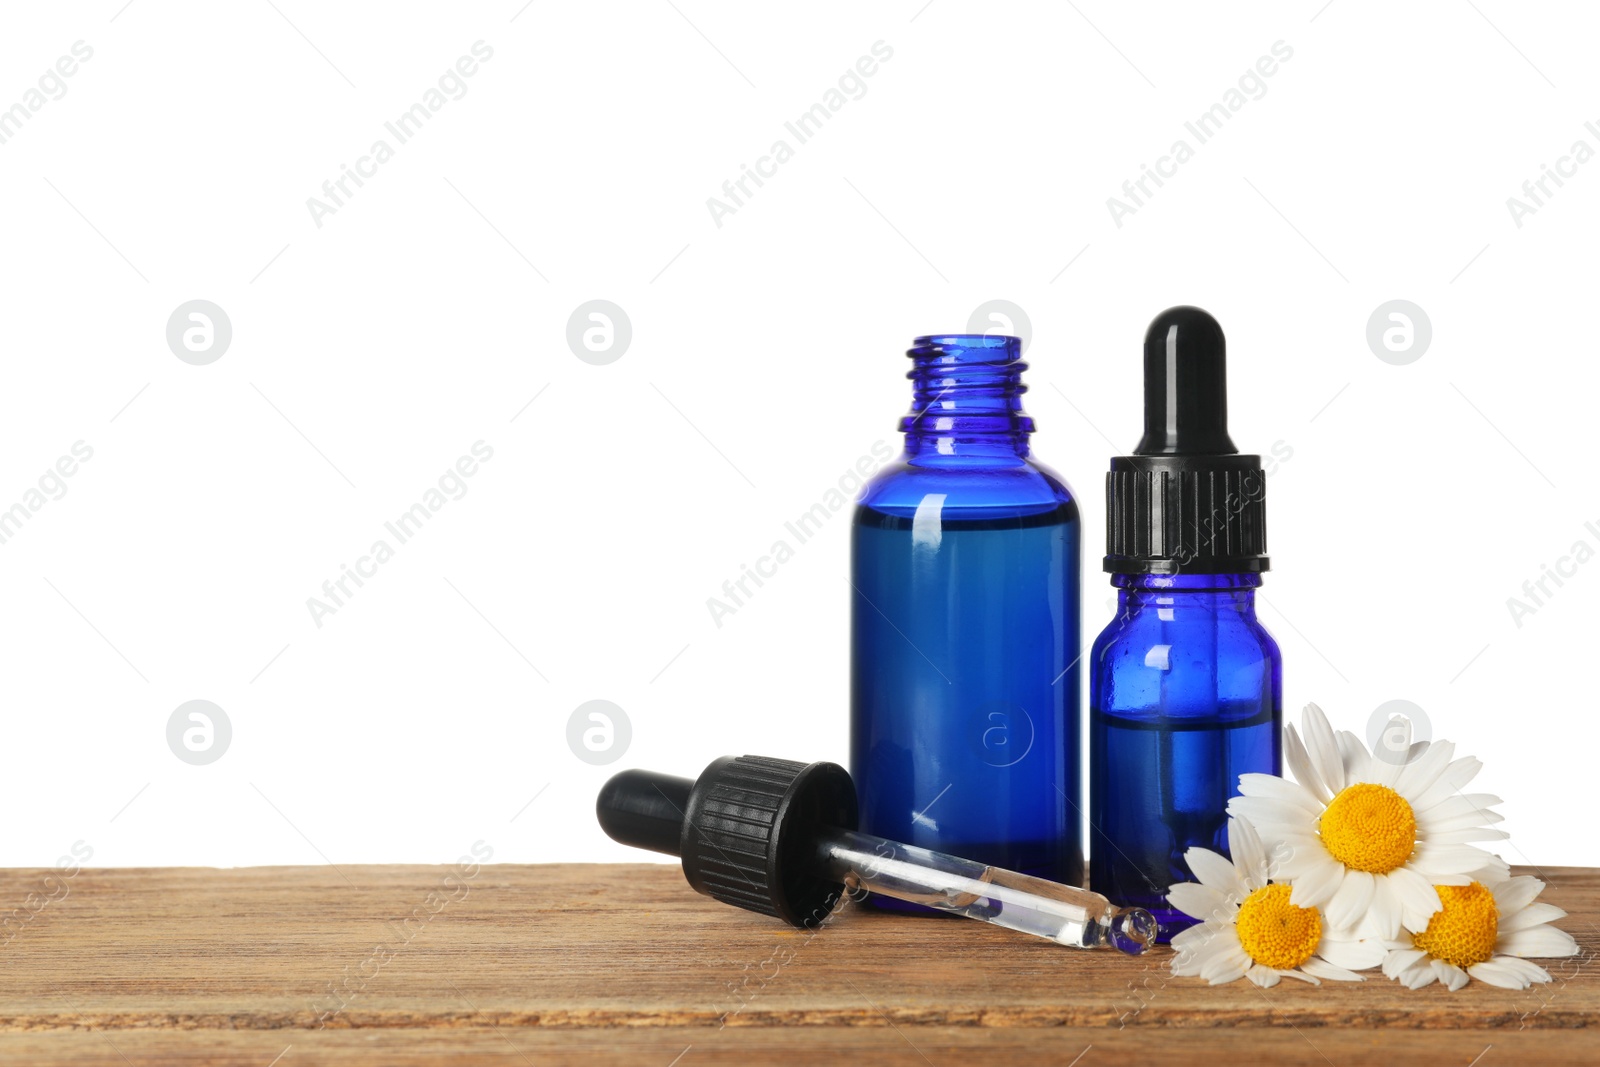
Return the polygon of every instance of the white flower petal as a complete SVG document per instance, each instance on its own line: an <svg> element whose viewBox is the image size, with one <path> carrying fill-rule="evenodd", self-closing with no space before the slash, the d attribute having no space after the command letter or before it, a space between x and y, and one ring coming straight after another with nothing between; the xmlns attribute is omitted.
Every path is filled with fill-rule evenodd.
<svg viewBox="0 0 1600 1067"><path fill-rule="evenodd" d="M1483 867L1472 873L1472 878L1487 886L1499 884L1510 877L1510 867L1500 856L1493 854L1488 854L1488 859Z"/></svg>
<svg viewBox="0 0 1600 1067"><path fill-rule="evenodd" d="M1296 809L1312 817L1319 816L1325 806L1305 786L1274 775L1251 772L1239 775L1239 788L1241 796L1256 797L1265 797Z"/></svg>
<svg viewBox="0 0 1600 1067"><path fill-rule="evenodd" d="M1201 977L1204 969L1212 963L1212 957L1201 960L1191 955L1187 956L1180 954L1169 959L1169 967L1172 974L1183 977Z"/></svg>
<svg viewBox="0 0 1600 1067"><path fill-rule="evenodd" d="M1184 854L1184 859L1190 870L1199 882L1237 901L1241 901L1247 896L1241 879L1232 861L1211 850L1192 846Z"/></svg>
<svg viewBox="0 0 1600 1067"><path fill-rule="evenodd" d="M1203 959L1209 956L1213 951L1239 945L1236 926L1232 920L1224 921L1207 921L1192 927L1175 935L1171 943L1175 949L1193 954Z"/></svg>
<svg viewBox="0 0 1600 1067"><path fill-rule="evenodd" d="M1238 901L1231 901L1221 892L1213 887L1196 882L1173 884L1167 893L1167 901L1174 908L1193 918L1201 920L1232 921L1238 910Z"/></svg>
<svg viewBox="0 0 1600 1067"><path fill-rule="evenodd" d="M1243 953L1233 923L1205 923L1189 929L1174 937L1172 943L1176 948L1183 935L1193 935L1195 940L1187 942L1178 950L1173 962L1174 973L1192 976L1201 976L1212 961L1222 957L1237 957Z"/></svg>
<svg viewBox="0 0 1600 1067"><path fill-rule="evenodd" d="M1268 867L1265 849L1255 827L1247 819L1235 818L1229 820L1228 833L1228 842L1233 861L1246 890L1251 891L1264 887L1268 879Z"/></svg>
<svg viewBox="0 0 1600 1067"><path fill-rule="evenodd" d="M1503 833L1495 828L1495 824L1504 821L1495 813L1477 812L1443 819L1421 817L1417 818L1417 840L1422 841L1442 841L1441 835L1456 835L1464 832L1481 831L1491 834Z"/></svg>
<svg viewBox="0 0 1600 1067"><path fill-rule="evenodd" d="M1504 816L1493 809L1494 805L1500 803L1499 798L1488 794L1477 794L1470 798L1459 794L1454 794L1423 811L1412 806L1419 828L1436 827L1443 829L1459 828L1458 820L1469 818L1477 821L1466 825L1491 825L1504 821Z"/></svg>
<svg viewBox="0 0 1600 1067"><path fill-rule="evenodd" d="M1527 960L1508 955L1495 955L1489 962L1504 968L1521 977L1530 984L1535 983L1542 983L1551 981L1551 976L1545 969Z"/></svg>
<svg viewBox="0 0 1600 1067"><path fill-rule="evenodd" d="M1515 930L1508 934L1503 933L1497 938L1496 951L1517 956L1548 958L1573 956L1579 952L1578 946L1572 935L1558 928L1546 925L1539 925L1527 929Z"/></svg>
<svg viewBox="0 0 1600 1067"><path fill-rule="evenodd" d="M1169 959L1169 967L1173 975L1183 977L1191 977L1198 976L1199 970L1199 965L1195 958L1185 954L1180 953Z"/></svg>
<svg viewBox="0 0 1600 1067"><path fill-rule="evenodd" d="M1343 981L1365 981L1362 976L1325 960L1314 956L1301 965L1301 969L1305 974L1316 978Z"/></svg>
<svg viewBox="0 0 1600 1067"><path fill-rule="evenodd" d="M1181 931L1173 936L1170 943L1175 952L1199 952L1205 947L1214 943L1218 938L1217 930L1225 926L1230 932L1233 928L1231 922L1227 923L1213 922L1203 923Z"/></svg>
<svg viewBox="0 0 1600 1067"><path fill-rule="evenodd" d="M1284 756L1285 762L1297 782L1309 791L1320 803L1325 804L1331 799L1332 795L1316 774L1310 761L1303 743L1293 725L1291 723L1284 732Z"/></svg>
<svg viewBox="0 0 1600 1067"><path fill-rule="evenodd" d="M1399 904L1401 921L1410 929L1425 930L1429 918L1443 906L1434 885L1420 874L1410 868L1400 868L1382 877L1380 881L1386 883L1394 901ZM1392 929L1385 936L1391 937L1396 936Z"/></svg>
<svg viewBox="0 0 1600 1067"><path fill-rule="evenodd" d="M1231 971L1220 973L1208 979L1206 979L1210 985L1216 985L1227 984L1237 980L1247 974L1249 968L1241 967L1237 972Z"/></svg>
<svg viewBox="0 0 1600 1067"><path fill-rule="evenodd" d="M1447 874L1464 875L1474 873L1482 867L1489 854L1483 850L1471 845L1461 844L1437 844L1425 841L1419 841L1407 865L1409 869L1431 879L1438 875Z"/></svg>
<svg viewBox="0 0 1600 1067"><path fill-rule="evenodd" d="M1345 782L1365 781L1369 773L1369 762L1371 758L1364 744L1350 731L1340 731L1335 734L1336 742L1339 748L1341 764L1345 771Z"/></svg>
<svg viewBox="0 0 1600 1067"><path fill-rule="evenodd" d="M1174 975L1183 976L1197 976L1201 960L1197 953L1186 951L1177 951L1169 961L1169 968Z"/></svg>
<svg viewBox="0 0 1600 1067"><path fill-rule="evenodd" d="M1509 832L1493 828L1478 827L1444 832L1430 832L1424 836L1419 831L1419 839L1423 839L1432 844L1470 844L1476 842L1496 840L1506 840L1510 838Z"/></svg>
<svg viewBox="0 0 1600 1067"><path fill-rule="evenodd" d="M1385 958L1382 965L1382 971L1387 978L1397 978L1401 973L1410 969L1420 961L1424 960L1427 954L1424 950L1412 948L1391 951Z"/></svg>
<svg viewBox="0 0 1600 1067"><path fill-rule="evenodd" d="M1466 834L1466 840L1498 840L1508 838L1509 834L1493 825L1501 819L1485 818L1481 815L1471 815L1424 825L1418 820L1417 840L1426 842L1447 843ZM1481 834L1485 836L1473 838L1472 834Z"/></svg>
<svg viewBox="0 0 1600 1067"><path fill-rule="evenodd" d="M1323 783L1332 795L1336 795L1346 786L1346 777L1339 748L1329 721L1317 705L1310 702L1302 713L1302 727L1305 733L1305 743L1309 760Z"/></svg>
<svg viewBox="0 0 1600 1067"><path fill-rule="evenodd" d="M1368 970L1384 962L1388 954L1382 942L1375 940L1355 940L1325 934L1316 950L1316 955L1333 965L1351 971Z"/></svg>
<svg viewBox="0 0 1600 1067"><path fill-rule="evenodd" d="M1406 765L1403 761L1386 759L1374 753L1369 759L1367 772L1361 780L1391 788L1395 788Z"/></svg>
<svg viewBox="0 0 1600 1067"><path fill-rule="evenodd" d="M1442 802L1458 796L1465 797L1475 803L1487 798L1487 794L1465 794L1462 787L1481 770L1481 763L1473 757L1465 757L1452 762L1436 782L1418 797L1408 799L1416 811L1423 812ZM1479 802L1480 807L1490 806ZM1499 803L1498 798L1494 798L1493 803Z"/></svg>
<svg viewBox="0 0 1600 1067"><path fill-rule="evenodd" d="M1527 988L1529 981L1518 971L1495 960L1490 960L1470 966L1466 969L1473 979L1501 988L1516 990Z"/></svg>
<svg viewBox="0 0 1600 1067"><path fill-rule="evenodd" d="M1305 969L1315 960L1308 960L1306 965L1302 965L1302 969L1275 969L1277 974L1283 978L1294 978L1315 986L1320 984L1320 980ZM1359 980L1360 976L1351 976Z"/></svg>
<svg viewBox="0 0 1600 1067"><path fill-rule="evenodd" d="M1535 900L1545 886L1544 882L1536 877L1524 875L1509 878L1492 887L1492 891L1502 920L1523 909Z"/></svg>
<svg viewBox="0 0 1600 1067"><path fill-rule="evenodd" d="M1452 761L1441 776L1438 785L1448 784L1454 791L1459 792L1481 771L1483 763L1475 757L1468 756Z"/></svg>
<svg viewBox="0 0 1600 1067"><path fill-rule="evenodd" d="M1255 984L1262 988L1270 988L1279 984L1280 976L1277 970L1257 964L1249 968L1246 976Z"/></svg>
<svg viewBox="0 0 1600 1067"><path fill-rule="evenodd" d="M1375 888L1375 878L1371 873L1357 870L1348 870L1340 887L1323 907L1324 916L1334 928L1343 929L1355 926L1370 908Z"/></svg>
<svg viewBox="0 0 1600 1067"><path fill-rule="evenodd" d="M1431 966L1439 981L1444 984L1452 991L1456 991L1468 984L1469 976L1466 971L1444 960L1433 958L1431 962Z"/></svg>
<svg viewBox="0 0 1600 1067"><path fill-rule="evenodd" d="M1453 757L1455 746L1449 740L1426 743L1426 749L1418 756L1405 765L1395 785L1396 791L1408 799L1419 796L1436 783Z"/></svg>
<svg viewBox="0 0 1600 1067"><path fill-rule="evenodd" d="M1281 840L1295 833L1306 833L1318 819L1293 806L1265 797L1235 797L1227 802L1227 814L1234 819L1250 819L1250 823L1261 836L1261 843L1269 850Z"/></svg>
<svg viewBox="0 0 1600 1067"><path fill-rule="evenodd" d="M1230 798L1226 808L1227 814L1232 817L1248 819L1267 843L1287 833L1304 830L1314 822L1314 817L1298 807L1286 804L1272 798L1242 795Z"/></svg>
<svg viewBox="0 0 1600 1067"><path fill-rule="evenodd" d="M1437 980L1438 976L1431 966L1431 958L1424 958L1397 973L1395 979L1411 989L1419 989L1427 986Z"/></svg>
<svg viewBox="0 0 1600 1067"><path fill-rule="evenodd" d="M1392 941L1402 936L1402 921L1404 917L1401 894L1398 888L1390 884L1386 876L1374 876L1374 893L1368 909L1356 925L1357 936L1364 938Z"/></svg>
<svg viewBox="0 0 1600 1067"><path fill-rule="evenodd" d="M1439 804L1461 796L1441 775L1441 779L1418 796L1406 799L1411 805L1414 813L1420 818L1423 814L1430 811Z"/></svg>
<svg viewBox="0 0 1600 1067"><path fill-rule="evenodd" d="M1245 975L1252 966L1252 961L1241 947L1229 946L1228 951L1222 952L1208 960L1199 972L1199 976L1214 985L1233 981Z"/></svg>
<svg viewBox="0 0 1600 1067"><path fill-rule="evenodd" d="M1318 872L1324 872L1331 868L1342 870L1342 866L1321 846L1320 842L1310 844L1280 845L1274 849L1273 858L1269 865L1269 872L1272 879L1279 882L1297 883L1310 878Z"/></svg>
<svg viewBox="0 0 1600 1067"><path fill-rule="evenodd" d="M1536 902L1528 905L1509 916L1500 916L1498 923L1498 931L1502 935L1558 920L1566 916L1565 910L1546 903Z"/></svg>
<svg viewBox="0 0 1600 1067"><path fill-rule="evenodd" d="M1300 907L1319 907L1334 896L1344 880L1347 869L1329 856L1326 863L1309 867L1306 871L1295 878L1292 887L1290 904Z"/></svg>
<svg viewBox="0 0 1600 1067"><path fill-rule="evenodd" d="M1256 830L1264 849L1268 875L1272 880L1288 880L1278 877L1276 873L1282 865L1304 866L1304 856L1332 859L1320 839L1305 826L1291 830L1275 828L1271 831L1252 821L1252 827Z"/></svg>

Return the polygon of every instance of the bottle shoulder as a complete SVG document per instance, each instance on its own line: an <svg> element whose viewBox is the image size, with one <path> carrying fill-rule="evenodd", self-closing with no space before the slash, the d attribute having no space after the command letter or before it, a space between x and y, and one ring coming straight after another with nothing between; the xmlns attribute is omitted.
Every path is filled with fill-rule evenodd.
<svg viewBox="0 0 1600 1067"><path fill-rule="evenodd" d="M1244 666L1265 661L1281 662L1281 654L1275 638L1253 613L1213 604L1181 604L1168 608L1149 606L1113 618L1094 640L1091 653L1096 664L1109 665L1127 658L1142 662L1163 649L1181 653L1191 648L1234 666Z"/></svg>
<svg viewBox="0 0 1600 1067"><path fill-rule="evenodd" d="M1026 512L1062 510L1075 520L1077 516L1077 501L1069 486L1054 470L1030 457L1017 459L1005 465L989 462L914 464L903 454L872 476L857 501L863 507L892 515L911 515L930 495L939 495L944 511L999 509Z"/></svg>

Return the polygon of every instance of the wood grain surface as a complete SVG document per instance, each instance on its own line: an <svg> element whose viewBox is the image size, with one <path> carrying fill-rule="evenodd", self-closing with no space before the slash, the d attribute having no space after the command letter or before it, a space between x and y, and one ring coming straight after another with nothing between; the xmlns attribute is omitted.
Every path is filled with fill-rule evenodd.
<svg viewBox="0 0 1600 1067"><path fill-rule="evenodd" d="M1405 1064L1600 1064L1600 870L1556 868L1535 872L1551 883L1543 898L1564 908L1583 955L1545 963L1555 982L1518 993L1485 986L1409 991L1376 975L1359 984L1212 987L1166 974L1166 949L1142 959L1068 949L973 922L891 916L847 906L819 932L798 931L695 895L672 865L286 867L227 869L0 870L0 901L15 902L9 920L0 913L0 1063L145 1064L656 1064L822 1062L866 1055L887 1064L982 1062L1082 1064L1214 1063Z"/></svg>

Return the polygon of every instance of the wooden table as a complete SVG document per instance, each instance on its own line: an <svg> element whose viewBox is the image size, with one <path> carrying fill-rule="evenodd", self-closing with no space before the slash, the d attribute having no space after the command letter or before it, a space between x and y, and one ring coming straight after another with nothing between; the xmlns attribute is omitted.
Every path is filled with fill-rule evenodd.
<svg viewBox="0 0 1600 1067"><path fill-rule="evenodd" d="M1413 993L1377 975L1360 984L1213 987L1167 975L1165 948L1145 959L1067 949L969 921L894 917L847 907L820 933L798 931L693 894L673 865L447 866L83 870L70 878L40 870L0 870L0 899L17 907L0 926L0 1063L142 1065L255 1064L646 1064L870 1062L877 1064L1110 1064L1195 1063L1416 1064L1600 1063L1600 870L1550 868L1545 899L1566 908L1584 955L1548 964L1557 981L1518 994L1475 983L1454 995L1437 986Z"/></svg>

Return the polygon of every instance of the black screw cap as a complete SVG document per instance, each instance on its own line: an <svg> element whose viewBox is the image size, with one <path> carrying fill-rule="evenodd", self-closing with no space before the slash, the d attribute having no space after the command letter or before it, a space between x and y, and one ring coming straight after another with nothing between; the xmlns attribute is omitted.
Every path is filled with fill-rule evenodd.
<svg viewBox="0 0 1600 1067"><path fill-rule="evenodd" d="M749 755L715 759L695 781L639 770L623 771L606 782L597 801L597 816L606 834L621 843L679 856L690 887L723 902L782 919L798 927L813 927L827 918L843 891L843 885L820 876L816 845L823 832L836 828L855 830L859 819L854 785L844 768L829 762L805 763Z"/></svg>

